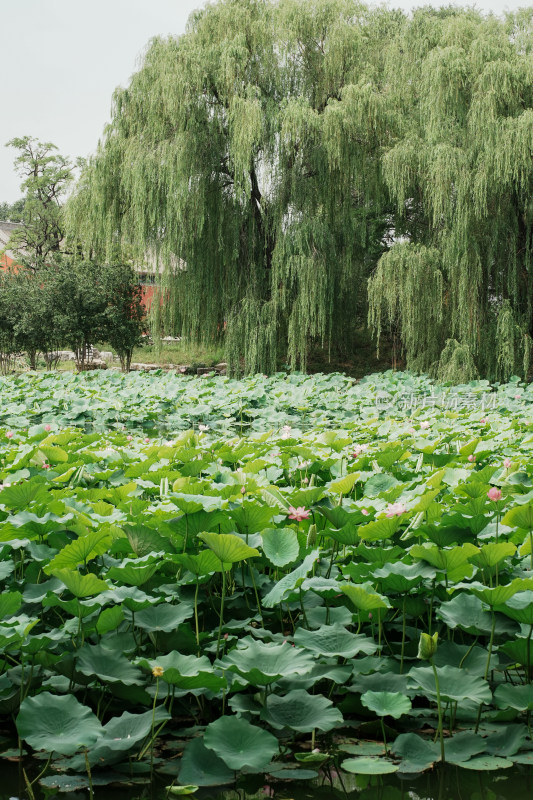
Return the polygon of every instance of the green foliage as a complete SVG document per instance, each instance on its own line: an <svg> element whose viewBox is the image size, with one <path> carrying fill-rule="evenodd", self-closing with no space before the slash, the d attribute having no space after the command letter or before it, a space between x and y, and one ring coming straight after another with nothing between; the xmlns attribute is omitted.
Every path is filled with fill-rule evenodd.
<svg viewBox="0 0 533 800"><path fill-rule="evenodd" d="M36 368L38 354L43 353L48 369L57 363L57 351L64 345L76 353L78 366L84 369L88 348L100 341L108 341L119 355L123 371L129 371L133 349L142 343L144 311L141 301L142 290L131 266L119 263L100 265L93 261L82 261L55 253L54 258L36 270L24 267L0 275L0 350L7 356L24 350L27 354L31 368Z"/></svg>
<svg viewBox="0 0 533 800"><path fill-rule="evenodd" d="M331 0L312 7L302 2L272 3L225 0L194 15L184 37L154 40L128 89L115 92L113 120L94 159L87 164L68 210L71 234L85 249L110 258L119 238L124 249L132 248L139 260L152 250L167 271L163 281L163 307L154 303L159 325L197 342L224 340L231 371L275 371L280 358L305 369L309 344L316 342L346 353L353 346L355 330L365 321L365 278L384 248L381 240L386 224L379 158L379 134L387 128L383 101L373 92L372 72L379 69L379 37L374 15L350 0Z"/></svg>
<svg viewBox="0 0 533 800"><path fill-rule="evenodd" d="M69 159L57 153L57 147L49 142L41 142L30 136L12 139L7 145L16 149L19 153L15 160L15 168L23 180L20 188L24 193L23 204L15 210L22 227L12 232L8 246L17 253L21 262L36 268L43 266L52 253L59 251L64 235L62 201L73 178L73 167Z"/></svg>
<svg viewBox="0 0 533 800"><path fill-rule="evenodd" d="M258 376L245 380L117 373L110 375L33 375L0 379L0 648L5 668L0 677L0 701L29 747L50 750L54 768L76 774L90 767L93 781L132 779L129 769L167 772L175 765L151 755L187 743L177 768L182 784L211 785L234 781L236 771L266 773L281 779L309 779L317 775L285 760L290 751L306 767L325 762L358 774L425 771L440 759L473 771L528 762L532 667L533 585L528 548L531 524L531 391L514 381L491 392L487 382L436 388L428 378L390 372L356 384L342 376ZM497 410L440 407L439 403L471 395L495 395ZM435 404L406 418L402 398L406 390L434 396ZM192 430L189 420L210 420L207 430ZM491 486L503 490L498 502L487 496ZM386 411L377 405L384 394L392 398ZM61 774L63 787L79 776ZM51 774L42 785L55 785Z"/></svg>
<svg viewBox="0 0 533 800"><path fill-rule="evenodd" d="M403 352L409 369L437 371L444 381L471 380L477 373L504 380L528 370L533 322L531 251L532 234L530 132L533 109L530 26L519 12L502 20L470 10L420 8L409 16L395 10L371 9L349 0L218 1L192 16L185 36L154 39L128 88L115 91L113 117L95 157L86 165L68 210L71 233L85 251L115 259L117 246L143 260L149 251L165 269L161 301L153 304L156 325L202 343L224 341L232 372L275 371L280 360L305 369L310 345L346 354L354 347L354 332L367 319L379 342L382 332L392 335L395 361Z"/></svg>

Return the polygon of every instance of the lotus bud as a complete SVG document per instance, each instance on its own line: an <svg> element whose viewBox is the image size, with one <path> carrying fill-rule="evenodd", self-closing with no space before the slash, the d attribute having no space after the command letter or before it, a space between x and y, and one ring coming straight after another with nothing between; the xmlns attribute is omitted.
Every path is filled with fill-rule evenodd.
<svg viewBox="0 0 533 800"><path fill-rule="evenodd" d="M314 545L316 541L317 537L317 528L316 524L312 524L309 528L306 540L306 548Z"/></svg>
<svg viewBox="0 0 533 800"><path fill-rule="evenodd" d="M424 660L431 660L437 650L438 632L436 632L431 636L425 633L421 633L419 643L418 654L417 658Z"/></svg>

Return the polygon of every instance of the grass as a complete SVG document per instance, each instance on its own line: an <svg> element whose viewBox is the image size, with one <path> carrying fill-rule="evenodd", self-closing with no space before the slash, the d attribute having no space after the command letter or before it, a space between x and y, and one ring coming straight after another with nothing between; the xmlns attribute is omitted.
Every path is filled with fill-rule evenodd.
<svg viewBox="0 0 533 800"><path fill-rule="evenodd" d="M132 363L157 363L163 366L168 364L183 365L199 365L212 366L224 360L224 347L220 345L205 345L189 343L182 341L176 342L163 342L158 346L150 345L135 349L133 354Z"/></svg>

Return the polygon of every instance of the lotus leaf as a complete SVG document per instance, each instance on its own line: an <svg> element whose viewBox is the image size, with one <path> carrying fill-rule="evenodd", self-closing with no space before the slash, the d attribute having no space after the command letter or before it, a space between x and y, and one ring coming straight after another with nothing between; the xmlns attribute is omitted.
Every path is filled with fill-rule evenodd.
<svg viewBox="0 0 533 800"><path fill-rule="evenodd" d="M84 575L75 570L65 568L63 569L56 569L53 574L57 579L61 580L73 595L78 598L84 598L100 594L109 588L108 584L91 573Z"/></svg>
<svg viewBox="0 0 533 800"><path fill-rule="evenodd" d="M274 694L269 694L264 711L261 714L261 718L276 728L282 728L287 727L300 732L310 732L315 728L326 732L341 724L343 720L341 712L333 706L332 701L319 694L310 695L306 690L296 689L289 692L282 697Z"/></svg>
<svg viewBox="0 0 533 800"><path fill-rule="evenodd" d="M201 738L194 738L185 747L181 761L179 776L180 781L185 784L189 781L194 780L196 785L203 786L217 786L234 782L234 772L228 768L225 762L212 749L208 749Z"/></svg>
<svg viewBox="0 0 533 800"><path fill-rule="evenodd" d="M340 656L346 658L351 658L362 652L368 655L373 654L377 648L377 643L372 639L361 634L357 635L350 632L343 626L337 623L332 625L325 625L314 631L298 628L294 637L295 644L320 656Z"/></svg>
<svg viewBox="0 0 533 800"><path fill-rule="evenodd" d="M250 640L245 648L234 649L220 661L220 668L236 672L253 685L265 686L292 675L304 675L310 672L314 663L313 656L309 653L292 647L287 643L277 645Z"/></svg>
<svg viewBox="0 0 533 800"><path fill-rule="evenodd" d="M304 579L311 570L320 554L320 550L314 550L306 556L302 563L291 572L284 576L271 590L268 594L263 597L262 603L267 608L271 608L279 603L285 598L288 593L292 592L301 585Z"/></svg>
<svg viewBox="0 0 533 800"><path fill-rule="evenodd" d="M91 747L98 739L102 731L101 723L88 707L80 704L73 695L58 696L43 692L33 697L26 697L22 703L16 721L19 736L35 749L69 756L83 748Z"/></svg>
<svg viewBox="0 0 533 800"><path fill-rule="evenodd" d="M130 685L143 683L142 676L139 670L132 665L124 655L103 644L97 645L86 645L78 651L76 659L76 670L88 676L93 676L102 682L119 682Z"/></svg>
<svg viewBox="0 0 533 800"><path fill-rule="evenodd" d="M469 674L466 670L454 667L444 666L437 670L439 678L441 696L445 700L459 702L465 700L470 700L476 703L490 703L492 696L488 683L481 678ZM431 667L415 667L410 670L409 675L411 687L419 689L426 694L436 698L435 678Z"/></svg>
<svg viewBox="0 0 533 800"><path fill-rule="evenodd" d="M231 770L240 770L244 768L260 771L265 768L270 761L279 751L279 745L277 739L265 730L251 724L244 719L231 716L223 716L206 726L204 737L205 747L215 752Z"/></svg>
<svg viewBox="0 0 533 800"><path fill-rule="evenodd" d="M181 603L177 605L162 604L143 609L139 611L135 614L135 625L140 628L151 632L156 631L170 632L176 630L180 624L191 617L194 612L193 607L185 603Z"/></svg>
<svg viewBox="0 0 533 800"><path fill-rule="evenodd" d="M260 555L259 551L250 547L239 539L238 537L231 534L221 534L205 532L199 535L199 538L203 540L222 563L235 563L248 558L255 557Z"/></svg>
<svg viewBox="0 0 533 800"><path fill-rule="evenodd" d="M366 691L361 697L361 703L380 717L390 716L396 719L404 715L409 713L412 707L409 698L399 692L377 691Z"/></svg>
<svg viewBox="0 0 533 800"><path fill-rule="evenodd" d="M297 559L299 552L299 544L295 531L289 528L272 528L261 531L263 551L269 560L276 566L281 567L293 562Z"/></svg>
<svg viewBox="0 0 533 800"><path fill-rule="evenodd" d="M341 762L341 767L346 771L352 773L366 775L373 775L390 774L398 771L399 767L391 761L385 758L357 757L358 758L347 759Z"/></svg>
<svg viewBox="0 0 533 800"><path fill-rule="evenodd" d="M405 733L399 735L391 746L391 750L393 754L402 759L398 769L403 773L417 773L422 772L431 767L436 761L440 760L440 755L438 746L433 742L411 733Z"/></svg>
<svg viewBox="0 0 533 800"><path fill-rule="evenodd" d="M175 650L168 654L149 661L141 659L137 662L139 666L152 670L158 666L163 668L162 679L170 684L187 691L203 688L216 692L227 685L226 679L215 674L208 658L204 656L198 657L191 655L183 655Z"/></svg>
<svg viewBox="0 0 533 800"><path fill-rule="evenodd" d="M494 700L499 708L512 708L521 711L529 711L533 710L533 686L529 685L504 683L497 686L494 695Z"/></svg>

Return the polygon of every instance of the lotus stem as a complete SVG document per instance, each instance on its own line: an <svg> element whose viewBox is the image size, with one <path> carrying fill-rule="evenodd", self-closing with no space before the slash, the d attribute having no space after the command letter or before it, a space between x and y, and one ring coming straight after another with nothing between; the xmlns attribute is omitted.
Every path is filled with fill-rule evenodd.
<svg viewBox="0 0 533 800"><path fill-rule="evenodd" d="M254 575L253 573L253 569L252 565L246 562L248 566L253 586L258 612L261 622L262 627L264 628L264 621L261 609L261 606L258 593Z"/></svg>
<svg viewBox="0 0 533 800"><path fill-rule="evenodd" d="M88 751L85 747L84 753L86 770L89 784L89 796L90 800L94 800L94 794L93 787L91 770L88 755Z"/></svg>
<svg viewBox="0 0 533 800"><path fill-rule="evenodd" d="M406 613L405 609L406 605L406 595L404 594L402 609L402 634L401 651L400 670L400 674L403 674L404 658L405 643L406 635Z"/></svg>
<svg viewBox="0 0 533 800"><path fill-rule="evenodd" d="M199 582L197 577L196 584L194 600L194 608L195 628L197 648L197 655L200 656L199 628L198 613L198 600Z"/></svg>
<svg viewBox="0 0 533 800"><path fill-rule="evenodd" d="M384 747L384 751L386 756L388 756L388 751L386 737L384 721L383 717L380 717L380 723L382 732Z"/></svg>
<svg viewBox="0 0 533 800"><path fill-rule="evenodd" d="M154 742L155 736L154 737L155 725L155 713L158 694L159 688L159 677L156 677L156 687L152 709L151 735L150 748L150 771L152 775L153 773Z"/></svg>
<svg viewBox="0 0 533 800"><path fill-rule="evenodd" d="M491 631L489 640L487 660L485 670L484 676L484 680L486 681L489 673L494 636L496 619L493 606L491 606L492 622L491 627ZM483 703L480 703L476 722L475 733L479 732L478 731L480 722Z"/></svg>
<svg viewBox="0 0 533 800"><path fill-rule="evenodd" d="M224 601L225 597L226 585L226 580L224 566L223 562L221 560L222 574L222 592L220 608L220 613L218 634L217 641L216 654L216 658L218 658L219 654L221 634L223 622Z"/></svg>
<svg viewBox="0 0 533 800"><path fill-rule="evenodd" d="M443 728L442 707L441 702L440 687L437 669L436 669L433 658L431 658L430 662L433 672L435 681L437 698L438 722L438 733L440 742L441 762L445 764L445 756L443 732Z"/></svg>

